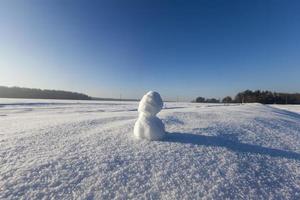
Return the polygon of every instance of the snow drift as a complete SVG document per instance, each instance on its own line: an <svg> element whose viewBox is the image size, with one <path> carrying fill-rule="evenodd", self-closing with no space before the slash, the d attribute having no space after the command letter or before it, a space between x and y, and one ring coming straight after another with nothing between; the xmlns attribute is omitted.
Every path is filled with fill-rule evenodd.
<svg viewBox="0 0 300 200"><path fill-rule="evenodd" d="M300 199L300 114L260 104L232 104L226 105L164 102L164 107L171 108L159 113L167 132L163 142L149 142L145 140L138 142L132 139L133 133L133 124L137 119L137 113L132 111L138 107L139 102L56 100L11 99L0 99L0 199L193 199ZM289 107L299 110L300 106Z"/></svg>
<svg viewBox="0 0 300 200"><path fill-rule="evenodd" d="M134 134L137 138L141 139L154 140L160 140L164 138L165 134L165 129L164 125L161 120L157 117L156 118L156 114L160 112L163 106L163 102L161 97L159 93L151 91L144 95L139 104L138 110L139 114L138 120L136 122L134 128Z"/></svg>

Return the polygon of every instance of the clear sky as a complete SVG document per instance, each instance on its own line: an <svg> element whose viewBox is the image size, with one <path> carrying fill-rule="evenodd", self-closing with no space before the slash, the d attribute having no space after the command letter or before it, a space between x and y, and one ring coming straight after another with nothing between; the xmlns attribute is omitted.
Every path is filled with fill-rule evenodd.
<svg viewBox="0 0 300 200"><path fill-rule="evenodd" d="M268 0L242 0L238 1L224 0L173 1L113 0L106 1L36 0L2 0L0 4L0 85L29 87L49 89L59 89L83 92L91 96L106 97L118 97L121 93L123 98L138 98L149 90L156 90L166 99L191 100L198 96L213 97L221 97L234 94L239 91L247 89L265 89L286 92L300 92L300 1Z"/></svg>

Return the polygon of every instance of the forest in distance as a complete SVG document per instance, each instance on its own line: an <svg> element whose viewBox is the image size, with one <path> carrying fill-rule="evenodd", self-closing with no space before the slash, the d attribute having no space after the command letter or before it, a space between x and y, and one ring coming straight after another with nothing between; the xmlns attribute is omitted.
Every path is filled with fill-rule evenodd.
<svg viewBox="0 0 300 200"><path fill-rule="evenodd" d="M138 99L126 99L108 98L92 97L82 93L68 91L58 90L40 89L32 88L16 87L12 87L0 86L0 98L14 98L35 99L51 99L72 100L89 100L110 101L138 101Z"/></svg>
<svg viewBox="0 0 300 200"><path fill-rule="evenodd" d="M222 99L211 98L207 98L199 96L192 102L201 103L251 103L274 104L300 104L300 93L286 93L266 91L256 90L254 91L250 90L246 90L235 94L234 98L227 96ZM59 90L37 89L33 88L13 87L0 86L0 98L17 98L40 99L55 99L78 100L96 100L119 101L119 100L126 101L138 101L138 99L128 99L104 98L92 97L85 94L81 93Z"/></svg>
<svg viewBox="0 0 300 200"><path fill-rule="evenodd" d="M300 104L300 93L286 93L266 91L257 90L255 91L249 90L245 90L245 91L237 93L234 98L227 96L225 97L221 100L213 98L209 98L207 99L203 97L197 97L195 101L195 102L200 103L251 103L272 104Z"/></svg>
<svg viewBox="0 0 300 200"><path fill-rule="evenodd" d="M0 98L18 98L39 99L58 99L79 100L90 100L93 99L89 96L85 94L74 92L58 90L46 90L30 88L12 87L0 86Z"/></svg>

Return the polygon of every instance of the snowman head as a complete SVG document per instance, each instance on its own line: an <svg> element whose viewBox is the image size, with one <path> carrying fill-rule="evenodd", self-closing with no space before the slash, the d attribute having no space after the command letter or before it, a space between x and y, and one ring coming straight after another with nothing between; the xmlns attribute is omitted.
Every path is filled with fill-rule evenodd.
<svg viewBox="0 0 300 200"><path fill-rule="evenodd" d="M138 112L147 115L154 116L159 112L160 112L163 106L163 102L161 97L159 93L153 91L149 91L148 93L144 95L139 104Z"/></svg>

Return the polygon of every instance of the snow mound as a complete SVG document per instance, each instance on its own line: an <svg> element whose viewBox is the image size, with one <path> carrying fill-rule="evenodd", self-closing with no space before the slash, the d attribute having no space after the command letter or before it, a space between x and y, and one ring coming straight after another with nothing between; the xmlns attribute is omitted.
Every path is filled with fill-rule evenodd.
<svg viewBox="0 0 300 200"><path fill-rule="evenodd" d="M164 138L165 134L165 129L164 125L161 120L155 115L159 112L160 112L163 106L163 102L161 97L159 93L151 91L144 95L139 104L139 108L138 109L139 115L138 119L135 124L134 129L134 136L140 139L155 140L160 140Z"/></svg>

